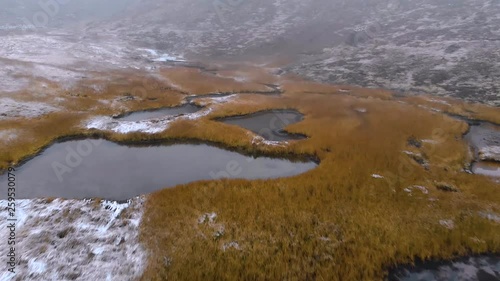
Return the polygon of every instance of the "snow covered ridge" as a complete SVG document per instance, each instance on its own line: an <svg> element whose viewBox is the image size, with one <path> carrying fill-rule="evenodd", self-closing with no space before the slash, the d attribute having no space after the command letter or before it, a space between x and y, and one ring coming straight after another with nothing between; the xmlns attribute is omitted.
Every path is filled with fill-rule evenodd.
<svg viewBox="0 0 500 281"><path fill-rule="evenodd" d="M16 254L18 258L15 275L6 271L0 272L0 280L138 280L144 271L147 255L138 238L139 228L143 213L144 197L139 197L123 203L104 201L99 204L91 200L67 200L57 199L52 202L42 199L16 200ZM0 237L8 237L7 219L0 221ZM5 257L7 253L7 247L0 247L0 255ZM0 211L3 218L7 218L7 212L3 207ZM0 200L1 206L7 206L6 200Z"/></svg>

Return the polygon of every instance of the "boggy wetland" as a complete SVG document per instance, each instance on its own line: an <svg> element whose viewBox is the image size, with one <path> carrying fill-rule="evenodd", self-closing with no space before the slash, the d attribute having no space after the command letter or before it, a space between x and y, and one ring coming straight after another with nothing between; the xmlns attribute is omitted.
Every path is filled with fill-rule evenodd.
<svg viewBox="0 0 500 281"><path fill-rule="evenodd" d="M479 173L474 163L484 162L496 166L495 143L489 143L482 154L474 149L479 128L452 116L500 125L500 112L497 108L446 98L394 95L391 91L307 82L295 76L276 75L274 66L242 64L215 65L210 72L195 68L173 67L162 69L159 77L152 78L143 73L115 72L111 81L92 80L80 82L68 90L52 83L42 95L32 96L26 91L19 97L50 105L54 110L26 118L1 118L0 129L15 134L15 141L5 139L0 149L0 167L5 171L9 166L16 167L19 180L19 198L45 198L38 208L76 199L93 198L93 204L109 204L99 199L122 200L143 197L142 218L138 224L139 242L146 256L139 280L411 280L411 271L399 268L420 261L449 261L471 257L486 257L472 263L476 276L499 279L498 258L500 251L500 188L497 178ZM134 217L132 209L116 215L116 221ZM74 221L74 213L69 212L60 219ZM53 96L64 97L54 102Z"/></svg>

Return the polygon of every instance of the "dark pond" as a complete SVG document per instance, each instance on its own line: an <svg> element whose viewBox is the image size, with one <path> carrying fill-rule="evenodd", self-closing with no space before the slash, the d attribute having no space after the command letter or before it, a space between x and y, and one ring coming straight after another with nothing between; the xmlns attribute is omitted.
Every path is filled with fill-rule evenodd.
<svg viewBox="0 0 500 281"><path fill-rule="evenodd" d="M458 259L453 261L431 262L424 262L418 263L413 267L402 267L395 269L390 272L388 280L391 281L472 281L500 281L500 256L496 255L487 255L485 256L469 257Z"/></svg>
<svg viewBox="0 0 500 281"><path fill-rule="evenodd" d="M253 132L261 136L265 139L271 141L281 141L303 139L307 137L300 135L287 133L284 128L291 124L297 123L303 120L303 115L297 111L293 110L272 110L270 111L264 111L242 116L228 117L219 119L219 121L229 124L240 126Z"/></svg>
<svg viewBox="0 0 500 281"><path fill-rule="evenodd" d="M139 111L126 114L116 117L115 119L123 121L139 121L160 118L167 116L174 116L182 114L187 114L196 112L200 110L201 108L193 104L189 103L182 106L176 107L172 107L156 109L153 110Z"/></svg>
<svg viewBox="0 0 500 281"><path fill-rule="evenodd" d="M316 167L314 162L292 162L287 160L262 157L254 158L207 145L180 144L165 146L147 146L135 147L120 145L104 140L81 140L54 144L39 155L19 167L16 172L16 195L18 199L49 197L56 197L80 199L85 198L102 198L114 200L122 200L149 193L164 188L201 180L225 178L263 179L285 177L301 174ZM5 174L0 179L1 186L7 186ZM5 199L6 191L0 197Z"/></svg>
<svg viewBox="0 0 500 281"><path fill-rule="evenodd" d="M472 166L472 173L496 177L500 177L500 163L496 163L492 161L481 161L479 151L487 147L500 147L500 127L486 122L477 122L469 121L470 129L465 138L470 145L473 151L475 159L476 159Z"/></svg>

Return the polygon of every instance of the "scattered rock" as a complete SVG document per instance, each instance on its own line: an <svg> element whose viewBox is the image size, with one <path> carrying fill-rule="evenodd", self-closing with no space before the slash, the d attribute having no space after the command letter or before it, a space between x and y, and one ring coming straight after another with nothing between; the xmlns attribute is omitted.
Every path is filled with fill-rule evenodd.
<svg viewBox="0 0 500 281"><path fill-rule="evenodd" d="M222 226L219 226L217 230L214 232L213 236L215 240L219 240L220 239L224 236L225 232L225 227L221 225Z"/></svg>
<svg viewBox="0 0 500 281"><path fill-rule="evenodd" d="M422 146L422 141L418 140L415 136L410 136L407 141L408 145L413 146L417 148L421 148Z"/></svg>
<svg viewBox="0 0 500 281"><path fill-rule="evenodd" d="M500 146L488 146L480 148L478 152L480 160L485 161L491 161L500 162Z"/></svg>
<svg viewBox="0 0 500 281"><path fill-rule="evenodd" d="M441 182L437 183L435 183L436 188L439 190L447 192L459 192L459 189L453 185L447 183Z"/></svg>
<svg viewBox="0 0 500 281"><path fill-rule="evenodd" d="M206 213L199 217L198 222L200 224L207 223L211 224L214 223L217 217L217 214L213 212L211 213Z"/></svg>
<svg viewBox="0 0 500 281"><path fill-rule="evenodd" d="M493 213L489 212L480 212L479 215L484 218L497 223L500 223L500 215L498 214Z"/></svg>
<svg viewBox="0 0 500 281"><path fill-rule="evenodd" d="M238 243L234 241L233 241L229 243L225 243L222 247L222 250L225 251L232 248L236 250L240 250L240 247Z"/></svg>
<svg viewBox="0 0 500 281"><path fill-rule="evenodd" d="M416 153L409 151L403 151L403 153L405 153L407 155L420 165L427 169L429 168L429 164L426 158L422 155L418 153Z"/></svg>
<svg viewBox="0 0 500 281"><path fill-rule="evenodd" d="M123 97L118 98L115 100L124 102L127 101L132 101L136 99L132 94L128 93L127 93L123 95Z"/></svg>
<svg viewBox="0 0 500 281"><path fill-rule="evenodd" d="M454 229L455 225L454 227L454 221L452 220L440 220L439 222L441 226L442 226L450 230Z"/></svg>
<svg viewBox="0 0 500 281"><path fill-rule="evenodd" d="M419 186L415 185L404 189L404 191L409 193L411 194L416 188L416 190L420 190L423 194L429 194L429 192L427 188L423 186Z"/></svg>

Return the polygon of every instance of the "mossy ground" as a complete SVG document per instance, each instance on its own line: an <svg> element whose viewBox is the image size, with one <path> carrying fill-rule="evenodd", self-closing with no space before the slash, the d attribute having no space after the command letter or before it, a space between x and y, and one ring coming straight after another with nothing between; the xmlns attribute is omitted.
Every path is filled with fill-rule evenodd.
<svg viewBox="0 0 500 281"><path fill-rule="evenodd" d="M383 280L387 268L399 263L411 262L415 258L448 258L469 253L500 252L500 224L480 217L479 212L500 212L500 187L487 177L465 173L463 168L471 159L462 136L468 124L449 117L446 112L500 123L500 110L479 105L472 105L454 100L432 99L428 97L396 97L384 90L324 85L302 81L295 77L274 77L268 72L258 75L255 68L238 69L238 76L251 73L248 83L229 81L234 69L208 74L193 69L167 70L162 74L177 86L175 91L169 83L155 81L157 86L149 90L139 91L141 98L123 103L127 111L178 104L186 93L198 94L220 92L263 90L260 85L272 83L279 84L284 92L282 96L240 95L227 103L214 105L212 114L197 120L181 120L174 123L164 132L152 135L137 133L123 135L107 132L85 131L80 123L91 116L120 113L123 109L107 106L98 100L112 100L127 94L127 89L135 89L142 79L127 77L109 84L98 97L93 93L73 97L75 107L64 113L55 113L37 119L0 121L0 129L25 128L16 142L1 148L0 164L2 168L38 151L58 137L70 135L97 134L115 141L178 140L194 139L213 142L232 149L272 155L305 154L317 156L322 161L317 169L292 178L254 181L238 180L203 181L160 191L148 196L140 237L151 254L142 280ZM249 113L272 108L294 108L305 115L304 121L287 127L287 131L309 135L307 140L295 141L284 147L252 144L252 135L243 129L215 121L219 117ZM443 192L434 187L439 181L455 185L461 192ZM402 151L410 151L424 157L429 164L427 169ZM403 189L413 185L426 186L430 194L414 191L410 194ZM199 223L200 216L211 211L217 214L215 221ZM418 148L407 143L412 139L427 140ZM443 227L442 220L453 220L453 228ZM192 77L196 77L196 84L188 83ZM374 173L385 178L373 178Z"/></svg>

